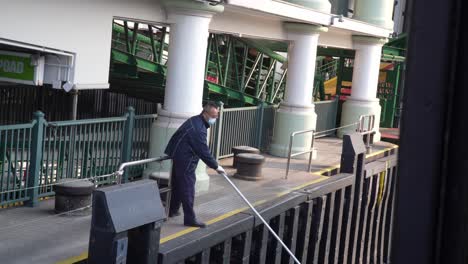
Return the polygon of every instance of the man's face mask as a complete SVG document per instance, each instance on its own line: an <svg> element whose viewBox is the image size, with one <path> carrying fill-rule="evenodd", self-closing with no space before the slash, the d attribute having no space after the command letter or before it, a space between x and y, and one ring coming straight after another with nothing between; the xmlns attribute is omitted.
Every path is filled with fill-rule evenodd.
<svg viewBox="0 0 468 264"><path fill-rule="evenodd" d="M208 122L210 126L214 125L216 121L216 118L209 118Z"/></svg>

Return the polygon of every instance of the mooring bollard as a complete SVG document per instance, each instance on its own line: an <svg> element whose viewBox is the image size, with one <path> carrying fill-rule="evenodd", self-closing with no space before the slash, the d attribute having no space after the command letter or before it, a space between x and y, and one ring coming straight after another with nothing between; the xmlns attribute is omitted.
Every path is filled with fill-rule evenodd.
<svg viewBox="0 0 468 264"><path fill-rule="evenodd" d="M69 212L70 215L85 215L89 214L89 208L87 209L85 208L91 205L91 201L92 193L95 188L95 184L87 180L68 179L64 179L59 181L53 188L55 192L55 213L62 213Z"/></svg>
<svg viewBox="0 0 468 264"><path fill-rule="evenodd" d="M231 148L234 155L233 162L233 167L236 168L237 164L237 155L244 153L260 154L260 150L259 149L248 146L236 146Z"/></svg>
<svg viewBox="0 0 468 264"><path fill-rule="evenodd" d="M234 177L247 180L254 181L260 180L263 178L262 169L265 160L264 156L257 154L246 153L242 153L237 156L237 172Z"/></svg>

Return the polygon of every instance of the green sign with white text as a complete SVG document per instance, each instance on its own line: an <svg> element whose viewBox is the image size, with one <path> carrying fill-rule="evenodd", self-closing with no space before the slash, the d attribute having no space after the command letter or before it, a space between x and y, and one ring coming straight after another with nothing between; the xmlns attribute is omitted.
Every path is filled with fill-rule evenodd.
<svg viewBox="0 0 468 264"><path fill-rule="evenodd" d="M31 63L31 55L29 54L20 53L4 51L0 51L0 81L9 81L18 83L33 84L35 83L35 67Z"/></svg>

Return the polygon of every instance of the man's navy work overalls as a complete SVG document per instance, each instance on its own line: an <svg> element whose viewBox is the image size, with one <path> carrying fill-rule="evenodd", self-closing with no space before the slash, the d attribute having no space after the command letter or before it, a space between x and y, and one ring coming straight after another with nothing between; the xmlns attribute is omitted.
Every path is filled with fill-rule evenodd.
<svg viewBox="0 0 468 264"><path fill-rule="evenodd" d="M176 213L182 204L184 215L184 223L192 223L197 219L193 209L195 189L195 182L196 180L195 171L200 157L208 167L215 169L218 167L218 163L211 154L207 144L207 129L209 125L201 114L192 117L183 123L181 127L177 130L170 140L166 148L165 153L173 159L172 172L172 191L170 209L170 213Z"/></svg>

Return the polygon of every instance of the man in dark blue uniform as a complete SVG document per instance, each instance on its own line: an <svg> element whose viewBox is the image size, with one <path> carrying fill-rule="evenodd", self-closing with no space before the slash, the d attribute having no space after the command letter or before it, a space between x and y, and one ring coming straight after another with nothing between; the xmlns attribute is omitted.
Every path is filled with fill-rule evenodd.
<svg viewBox="0 0 468 264"><path fill-rule="evenodd" d="M182 124L172 137L167 146L165 152L173 160L172 169L172 191L169 217L177 216L181 204L182 204L184 215L184 226L205 227L205 224L197 220L193 209L195 189L195 180L196 182L195 170L200 158L209 167L216 170L219 173L225 173L224 169L220 166L210 152L207 142L207 129L214 124L219 112L217 105L212 102L208 102L204 107L201 114L190 118Z"/></svg>

